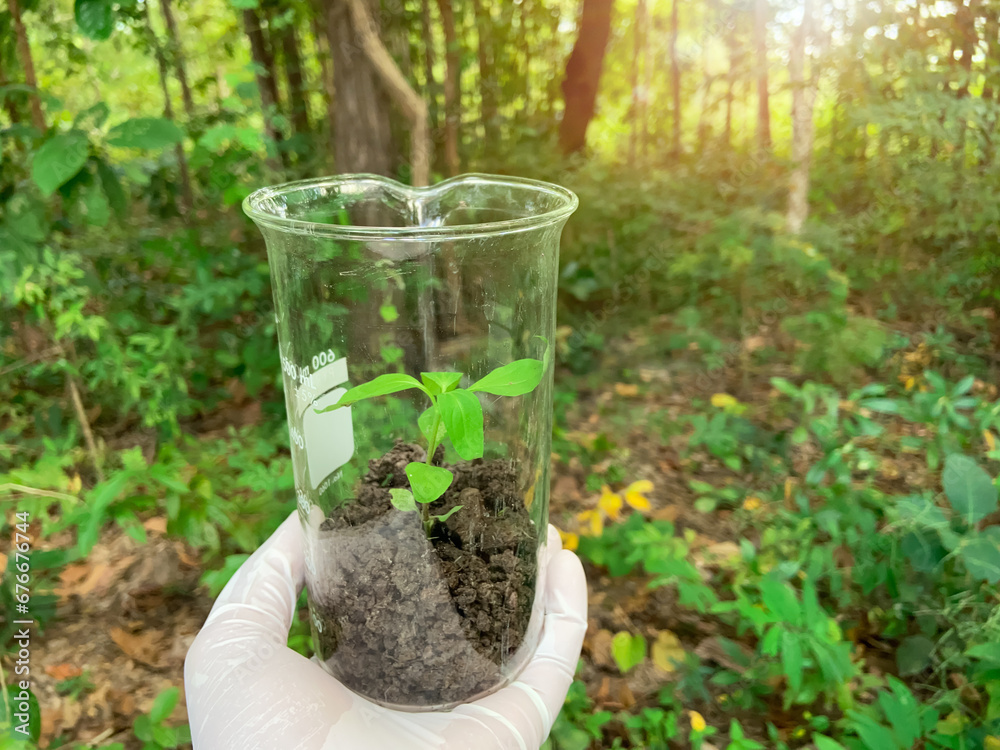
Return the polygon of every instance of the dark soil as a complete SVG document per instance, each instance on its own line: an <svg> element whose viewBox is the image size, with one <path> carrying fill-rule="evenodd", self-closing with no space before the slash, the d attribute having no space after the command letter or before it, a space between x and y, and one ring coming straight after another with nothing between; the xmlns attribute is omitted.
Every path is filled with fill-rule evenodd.
<svg viewBox="0 0 1000 750"><path fill-rule="evenodd" d="M433 707L465 701L505 681L523 660L518 648L531 646L541 620L534 616L539 535L519 492L516 469L510 461L498 460L442 464L440 451L434 463L450 469L456 477L444 496L430 505L431 515L442 515L456 505L463 506L443 523L435 522L428 539L419 512L403 512L391 506L389 489L409 487L404 470L409 461L425 461L426 451L415 445L399 443L383 457L371 461L356 498L333 511L320 527L309 584L314 616L322 628L317 637L319 657L336 677L353 690L378 702L393 705Z"/></svg>

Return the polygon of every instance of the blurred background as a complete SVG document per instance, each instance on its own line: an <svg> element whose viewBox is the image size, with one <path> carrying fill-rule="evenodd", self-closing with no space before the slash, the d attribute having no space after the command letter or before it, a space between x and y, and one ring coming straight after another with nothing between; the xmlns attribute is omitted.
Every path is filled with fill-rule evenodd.
<svg viewBox="0 0 1000 750"><path fill-rule="evenodd" d="M0 9L0 548L0 664L9 683L18 660L18 533L30 538L31 743L0 739L0 747L164 749L188 744L181 675L184 654L226 579L296 505L264 243L238 205L257 186L326 173L368 171L420 183L471 170L545 178L577 191L582 204L563 234L551 517L586 564L591 590L590 626L576 680L546 748L799 748L867 750L1000 748L1000 516L994 479L1000 467L997 334L1000 229L1000 4L995 0L513 0L5 0ZM299 617L289 645L309 654L307 620Z"/></svg>

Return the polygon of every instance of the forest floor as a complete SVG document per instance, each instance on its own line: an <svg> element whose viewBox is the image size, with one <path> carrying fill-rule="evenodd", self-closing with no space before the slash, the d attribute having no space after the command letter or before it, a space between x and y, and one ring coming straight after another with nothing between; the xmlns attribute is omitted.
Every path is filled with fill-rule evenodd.
<svg viewBox="0 0 1000 750"><path fill-rule="evenodd" d="M748 369L744 358L708 373L695 357L650 355L645 334L610 345L592 372L581 376L560 372L550 518L562 531L586 534L587 519L600 512L601 480L613 484L616 492L636 481L648 482L646 519L671 522L689 544L689 559L708 580L740 555L740 539L755 540L768 524L769 503L775 503L774 474L737 473L706 450L691 447L686 419L707 407L718 394L735 394L749 410L763 413L774 392L769 378L792 375L779 364ZM90 556L60 571L58 615L38 637L34 688L42 709L42 747L74 741L95 747L108 742L123 742L128 749L141 747L131 732L135 717L148 711L160 690L183 685L183 660L213 601L199 580L204 568L198 553L183 542L166 536L166 518L154 516L143 519L149 542L140 545L117 527L107 527ZM739 670L717 640L721 634L736 641L750 658L758 644L752 634L737 634L714 618L677 604L673 587L650 588L648 576L635 572L619 578L588 562L589 623L579 675L595 710L634 712L656 704L660 689L683 675L659 659L646 659L623 675L612 653L612 636L623 631L644 636L647 643L661 643L676 660L689 653L723 668ZM802 707L786 712L776 690L766 712L743 712L704 701L696 707L711 724L737 716L750 737L766 742L766 723L791 731L802 723ZM920 456L900 454L880 466L880 482L918 487L934 483ZM893 655L859 634L853 639L856 656L865 658L868 671L880 675L894 671ZM740 483L742 497L719 508L700 509L692 480L719 488ZM602 748L618 737L630 748L624 728L613 721L603 726ZM74 544L70 531L45 538L41 548L53 549ZM169 723L186 722L183 696ZM226 417L220 414L210 434L215 439ZM621 518L605 518L609 525L634 512L624 505ZM770 484L754 495L754 481ZM719 704L725 700L721 688L712 692ZM243 414L232 418L247 429Z"/></svg>

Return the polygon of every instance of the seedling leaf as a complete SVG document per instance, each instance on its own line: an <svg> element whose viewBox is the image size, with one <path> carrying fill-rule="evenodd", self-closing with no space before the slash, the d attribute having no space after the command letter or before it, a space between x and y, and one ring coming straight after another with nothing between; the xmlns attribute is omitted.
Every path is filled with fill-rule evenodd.
<svg viewBox="0 0 1000 750"><path fill-rule="evenodd" d="M436 404L446 428L449 439L462 459L469 460L482 457L484 452L484 421L482 407L477 396L466 390L456 390L439 395Z"/></svg>
<svg viewBox="0 0 1000 750"><path fill-rule="evenodd" d="M421 379L431 395L436 395L454 390L458 385L462 377L462 373L450 372L425 372L421 374Z"/></svg>
<svg viewBox="0 0 1000 750"><path fill-rule="evenodd" d="M439 445L446 434L446 430L444 422L439 418L439 414L437 406L431 406L422 413L418 419L418 426L422 434L427 441L429 446L435 446ZM434 428L435 421L437 421L437 428L435 432Z"/></svg>
<svg viewBox="0 0 1000 750"><path fill-rule="evenodd" d="M412 511L416 510L416 505L413 493L409 490L398 488L394 488L389 490L391 497L391 502L393 506L402 511Z"/></svg>
<svg viewBox="0 0 1000 750"><path fill-rule="evenodd" d="M405 467L405 472L409 480L415 501L424 504L432 502L440 497L448 489L454 478L452 473L446 469L417 462L411 462Z"/></svg>
<svg viewBox="0 0 1000 750"><path fill-rule="evenodd" d="M443 514L431 516L440 522L444 522L459 510L465 506L459 505L453 507L447 512Z"/></svg>
<svg viewBox="0 0 1000 750"><path fill-rule="evenodd" d="M322 409L314 410L318 413L323 413L370 398L389 394L413 388L417 388L426 393L427 389L413 377L402 373L386 373L368 382L352 388L342 395L339 401L333 405Z"/></svg>
<svg viewBox="0 0 1000 750"><path fill-rule="evenodd" d="M478 391L503 396L519 396L534 390L540 382L544 371L543 363L535 359L521 359L510 363L491 372L469 387L468 391Z"/></svg>

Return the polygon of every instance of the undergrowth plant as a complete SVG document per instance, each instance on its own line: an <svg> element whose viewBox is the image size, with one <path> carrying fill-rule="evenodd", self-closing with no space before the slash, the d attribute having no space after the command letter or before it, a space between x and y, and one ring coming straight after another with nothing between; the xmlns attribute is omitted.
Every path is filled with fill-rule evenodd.
<svg viewBox="0 0 1000 750"><path fill-rule="evenodd" d="M429 504L441 497L452 484L455 475L449 470L432 464L439 445L447 438L462 459L471 460L482 457L484 452L484 416L477 392L510 397L523 395L537 388L546 367L542 360L528 358L515 361L494 370L465 389L458 388L464 373L454 372L422 372L420 380L402 373L388 373L350 389L334 405L315 411L323 414L364 400L412 389L421 390L432 404L418 417L418 428L427 442L426 462L410 462L404 469L411 489L397 488L390 489L392 505L403 511L415 511L419 503L424 527L428 534L434 521L444 521L463 506L455 506L443 515L430 515Z"/></svg>

